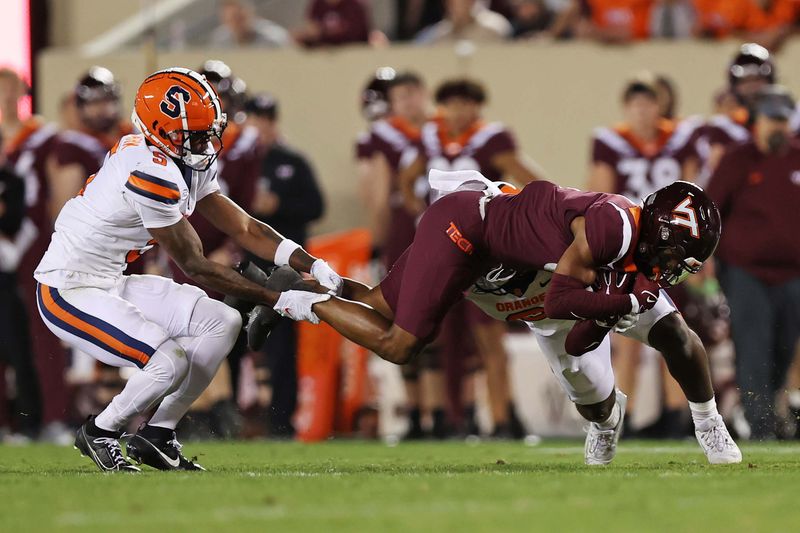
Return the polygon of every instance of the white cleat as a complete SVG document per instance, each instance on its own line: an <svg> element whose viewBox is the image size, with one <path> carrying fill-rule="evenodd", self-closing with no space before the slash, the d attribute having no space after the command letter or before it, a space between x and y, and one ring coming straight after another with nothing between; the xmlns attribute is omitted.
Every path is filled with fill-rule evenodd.
<svg viewBox="0 0 800 533"><path fill-rule="evenodd" d="M707 458L710 464L733 464L742 462L742 455L740 450L730 435L720 414L715 416L700 422L695 427L695 435Z"/></svg>
<svg viewBox="0 0 800 533"><path fill-rule="evenodd" d="M627 396L618 389L616 391L616 403L619 407L620 412L620 416L616 426L610 429L603 429L593 422L589 424L587 435L585 442L585 463L588 465L605 465L610 463L614 458L616 454L618 441L622 431L627 401Z"/></svg>

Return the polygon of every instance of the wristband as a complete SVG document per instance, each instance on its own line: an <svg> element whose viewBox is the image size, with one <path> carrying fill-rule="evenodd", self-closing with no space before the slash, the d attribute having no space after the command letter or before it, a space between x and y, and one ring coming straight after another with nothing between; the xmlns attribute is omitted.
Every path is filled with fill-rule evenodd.
<svg viewBox="0 0 800 533"><path fill-rule="evenodd" d="M299 244L289 239L284 239L279 244L276 250L273 262L274 262L277 267L289 265L290 258L294 251L301 247Z"/></svg>

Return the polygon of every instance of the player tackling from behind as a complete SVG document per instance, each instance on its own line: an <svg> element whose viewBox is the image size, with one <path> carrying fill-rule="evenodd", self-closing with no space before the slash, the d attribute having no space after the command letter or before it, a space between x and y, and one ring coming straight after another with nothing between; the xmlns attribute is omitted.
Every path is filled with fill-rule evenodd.
<svg viewBox="0 0 800 533"><path fill-rule="evenodd" d="M699 269L715 250L721 230L718 210L699 187L687 182L675 182L649 196L641 207L615 194L582 192L541 181L529 183L517 194L506 194L476 171L448 172L431 171L431 187L448 194L430 206L421 219L413 242L377 287L369 289L346 279L343 296L368 305L364 306L325 294L326 301L311 303L306 308L276 309L297 319L324 320L342 334L396 364L406 364L434 334L445 312L473 286L482 285L483 292L515 295L519 299L503 300L501 318L523 320L534 324L545 319L574 321L568 333L562 325L540 324L534 331L561 383L584 417L593 422L587 441L586 459L588 464L606 464L614 458L625 406L625 396L615 391L606 337L610 329L638 325L631 334L661 351L671 372L688 398L698 440L711 464L741 462L741 455L716 408L705 349L660 288L679 283ZM517 275L517 287L505 284ZM529 292L532 283L539 293ZM502 302L490 299L491 306Z"/></svg>
<svg viewBox="0 0 800 533"><path fill-rule="evenodd" d="M227 120L214 90L202 75L188 69L174 68L158 71L144 80L136 95L132 121L141 134L123 136L107 155L101 169L89 179L80 193L65 204L58 217L49 247L35 272L39 311L48 328L63 341L109 365L138 367L121 392L99 415L90 417L77 431L75 446L105 471L139 471L123 455L119 442L124 427L135 417L155 408L153 415L126 444L129 458L160 469L198 470L203 468L184 457L173 429L208 384L238 337L242 321L238 311L206 296L202 290L157 276L122 276L127 264L158 243L190 278L209 288L250 302L291 307L291 292L281 295L243 277L234 270L204 258L202 243L186 218L195 210L243 248L262 258L306 272L334 292L343 281L324 261L314 258L296 244L250 216L219 191L215 162Z"/></svg>

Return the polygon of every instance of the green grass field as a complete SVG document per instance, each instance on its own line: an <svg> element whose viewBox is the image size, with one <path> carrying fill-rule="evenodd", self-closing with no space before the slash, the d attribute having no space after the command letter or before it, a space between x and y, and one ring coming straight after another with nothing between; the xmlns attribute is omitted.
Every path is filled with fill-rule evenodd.
<svg viewBox="0 0 800 533"><path fill-rule="evenodd" d="M310 531L322 533L337 531L688 531L709 532L800 531L800 444L744 445L745 462L731 467L708 466L696 443L624 442L613 466L588 468L583 465L580 442L547 442L531 448L519 443L483 443L471 446L455 442L387 446L377 443L339 441L312 445L293 443L189 443L185 451L197 454L210 473L165 473L149 470L138 475L106 475L74 450L46 446L0 447L0 532L72 530L77 531Z"/></svg>

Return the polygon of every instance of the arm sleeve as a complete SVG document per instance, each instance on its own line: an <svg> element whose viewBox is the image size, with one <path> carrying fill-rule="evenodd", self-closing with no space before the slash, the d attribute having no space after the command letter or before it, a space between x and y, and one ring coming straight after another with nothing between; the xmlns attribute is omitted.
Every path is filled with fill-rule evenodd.
<svg viewBox="0 0 800 533"><path fill-rule="evenodd" d="M307 161L303 158L296 158L296 173L293 180L292 194L281 196L275 216L303 223L309 223L321 217L324 211L324 202L313 170Z"/></svg>
<svg viewBox="0 0 800 533"><path fill-rule="evenodd" d="M625 294L607 294L591 292L576 278L555 273L552 278L545 300L545 312L548 318L573 320L580 319L595 319L604 320L609 317L627 314L632 311L632 302L630 296Z"/></svg>
<svg viewBox="0 0 800 533"><path fill-rule="evenodd" d="M618 154L613 150L604 142L596 136L592 138L591 157L591 162L596 163L600 162L605 163L612 167L612 169L616 169L619 158Z"/></svg>

